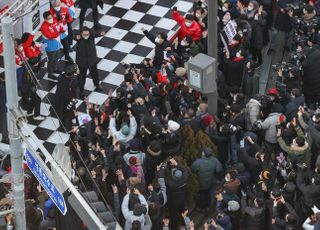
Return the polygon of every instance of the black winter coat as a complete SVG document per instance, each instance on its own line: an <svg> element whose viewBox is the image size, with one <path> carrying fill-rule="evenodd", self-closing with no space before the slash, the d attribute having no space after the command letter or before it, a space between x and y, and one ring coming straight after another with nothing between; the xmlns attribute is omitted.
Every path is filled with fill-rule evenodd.
<svg viewBox="0 0 320 230"><path fill-rule="evenodd" d="M160 68L163 62L164 56L163 51L164 53L165 49L171 45L169 41L165 40L162 44L156 43L155 40L156 37L150 33L148 32L150 31L145 30L143 32L148 39L153 43L155 44L155 52L154 61L153 65L156 67Z"/></svg>
<svg viewBox="0 0 320 230"><path fill-rule="evenodd" d="M187 197L187 188L188 172L186 167L179 164L176 167L177 169L182 171L182 177L178 180L174 180L172 177L171 172L171 168L170 166L167 170L167 175L165 179L167 189L168 201L171 205L175 206L183 206L186 201Z"/></svg>
<svg viewBox="0 0 320 230"><path fill-rule="evenodd" d="M302 67L304 72L303 81L303 93L307 96L311 96L320 95L320 90L319 92L320 84L320 66L318 62L319 62L320 58L320 50L314 49L309 54L304 62L303 61Z"/></svg>
<svg viewBox="0 0 320 230"><path fill-rule="evenodd" d="M274 28L280 31L287 32L288 32L292 30L292 21L288 14L284 12L279 11L279 12L276 17L274 25ZM294 1L290 0L279 0L278 2L278 6L279 10L284 9L286 8L287 4L290 4Z"/></svg>
<svg viewBox="0 0 320 230"><path fill-rule="evenodd" d="M88 40L83 39L82 36L78 41L77 39L76 48L76 63L77 63L79 67L91 67L97 64L98 63L98 59L97 54L95 42L95 37L99 37L100 35L95 32L91 30L90 32L90 36Z"/></svg>
<svg viewBox="0 0 320 230"><path fill-rule="evenodd" d="M263 33L265 24L265 20L263 15L259 16L258 15L258 20L255 20L253 19L249 21L252 29L251 43L251 47L257 49L262 49L263 47Z"/></svg>
<svg viewBox="0 0 320 230"><path fill-rule="evenodd" d="M98 5L102 6L100 5L103 4L102 0L80 0L79 5L81 9L85 9L89 8L96 9Z"/></svg>
<svg viewBox="0 0 320 230"><path fill-rule="evenodd" d="M226 82L228 86L236 86L241 87L242 80L243 76L243 70L245 62L245 60L240 60L234 61L229 59L226 61L225 70L226 70L225 74L226 78Z"/></svg>

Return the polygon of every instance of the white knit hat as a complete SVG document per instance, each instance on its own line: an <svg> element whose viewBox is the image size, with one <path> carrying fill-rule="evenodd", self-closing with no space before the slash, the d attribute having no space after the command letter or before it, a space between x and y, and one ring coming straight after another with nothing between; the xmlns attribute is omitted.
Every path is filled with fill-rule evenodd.
<svg viewBox="0 0 320 230"><path fill-rule="evenodd" d="M176 122L172 120L169 120L168 122L168 126L169 130L173 132L177 131L180 127L180 125Z"/></svg>

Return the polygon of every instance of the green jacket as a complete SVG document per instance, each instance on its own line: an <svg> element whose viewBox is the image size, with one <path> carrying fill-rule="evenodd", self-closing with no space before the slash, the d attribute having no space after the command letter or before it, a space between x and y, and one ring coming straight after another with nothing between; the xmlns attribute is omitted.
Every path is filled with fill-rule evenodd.
<svg viewBox="0 0 320 230"><path fill-rule="evenodd" d="M278 139L277 140L282 150L288 153L288 157L291 162L294 163L305 163L308 165L310 164L310 160L311 152L308 142L305 141L305 142L304 146L300 147L292 144L291 145L287 145L283 139L282 137L278 137ZM296 126L295 129L297 136L302 137L304 137L304 134L302 130L299 126Z"/></svg>
<svg viewBox="0 0 320 230"><path fill-rule="evenodd" d="M203 190L210 189L212 185L216 182L216 176L220 173L222 172L222 166L218 159L212 156L210 157L203 157L198 159L194 161L191 167L193 172L197 173L199 180L200 190Z"/></svg>

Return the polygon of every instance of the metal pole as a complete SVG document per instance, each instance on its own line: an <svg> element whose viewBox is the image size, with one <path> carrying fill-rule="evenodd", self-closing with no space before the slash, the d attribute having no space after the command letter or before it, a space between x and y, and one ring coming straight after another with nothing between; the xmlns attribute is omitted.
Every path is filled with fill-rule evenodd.
<svg viewBox="0 0 320 230"><path fill-rule="evenodd" d="M24 181L23 160L21 144L21 139L19 135L18 129L16 125L16 121L15 117L11 115L10 111L16 110L18 106L17 77L16 76L15 51L14 47L13 24L12 18L8 17L4 17L1 22L2 22L3 45L4 49L4 59L5 75L7 103L7 107L8 111L7 115L8 123L8 128L10 144L10 151L12 174L12 187L14 203L15 223L15 229L20 230L25 230L26 228L25 210L24 189Z"/></svg>
<svg viewBox="0 0 320 230"><path fill-rule="evenodd" d="M217 23L217 13L218 5L217 0L209 0L207 1L208 7L208 55L212 57L218 61L218 56L217 51L218 47L217 40L218 36ZM208 110L210 114L217 114L218 103L217 98L218 100L218 94L216 90L212 93L206 94L206 95L208 99ZM216 64L216 71L218 70L217 65L217 61ZM212 74L216 75L217 76L217 72ZM217 79L215 76L215 80Z"/></svg>
<svg viewBox="0 0 320 230"><path fill-rule="evenodd" d="M208 55L216 59L217 61L217 39L218 35L217 24L217 11L218 5L217 0L208 0Z"/></svg>

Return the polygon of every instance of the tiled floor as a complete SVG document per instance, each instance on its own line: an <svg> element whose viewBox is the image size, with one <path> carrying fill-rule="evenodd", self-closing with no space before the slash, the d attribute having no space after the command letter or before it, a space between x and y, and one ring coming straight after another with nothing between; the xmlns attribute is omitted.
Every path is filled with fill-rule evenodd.
<svg viewBox="0 0 320 230"><path fill-rule="evenodd" d="M192 0L106 0L103 9L99 9L99 21L103 26L107 34L102 37L96 38L97 51L100 61L98 65L99 75L103 89L102 93L93 92L94 88L91 78L88 78L85 86L85 94L88 98L90 102L102 104L107 98L107 94L110 89L115 89L120 85L123 80L123 69L120 62L140 63L145 57L153 55L154 44L145 37L141 31L141 26L149 30L153 33L160 31L167 33L169 37L173 35L178 28L178 24L170 18L170 11L173 6L177 6L179 11L184 14L192 9ZM57 131L59 127L59 121L55 118L47 117L45 121L39 122L30 121L30 125L40 140L44 142L45 147L51 152L57 143L65 143L68 139L68 135ZM52 81L45 76L41 81L42 89L37 90L42 99L41 110L41 114L45 116L49 116L49 104L48 99L52 100L56 87L56 82ZM93 27L92 13L89 13L86 18L85 25L89 27ZM80 99L76 106L81 112L85 112L85 103ZM0 71L2 70L4 58L0 57ZM64 62L60 61L61 69L63 69ZM75 51L70 55L75 58ZM78 30L77 25L74 30Z"/></svg>

